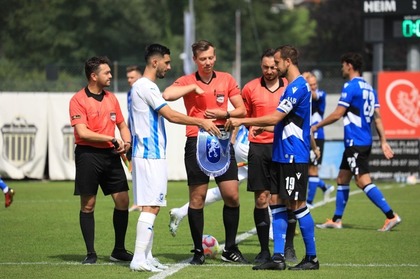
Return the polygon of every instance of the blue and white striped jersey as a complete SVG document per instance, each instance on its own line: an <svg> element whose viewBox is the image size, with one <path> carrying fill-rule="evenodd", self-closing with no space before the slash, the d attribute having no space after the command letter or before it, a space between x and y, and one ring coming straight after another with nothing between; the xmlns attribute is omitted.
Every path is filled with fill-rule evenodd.
<svg viewBox="0 0 420 279"><path fill-rule="evenodd" d="M235 143L237 142L243 144L249 145L248 134L249 132L247 128L243 125L242 125L238 127L238 131L235 139Z"/></svg>
<svg viewBox="0 0 420 279"><path fill-rule="evenodd" d="M317 95L317 99L312 99L312 111L311 122L311 126L316 124L323 120L325 111L326 103L326 92L321 90L317 90L316 93ZM324 128L322 127L315 132L314 133L314 138L317 139L325 139Z"/></svg>
<svg viewBox="0 0 420 279"><path fill-rule="evenodd" d="M342 90L341 96L337 105L344 106L347 110L343 116L344 132L344 138L345 146L367 146L372 145L371 123L374 115L375 108L379 108L379 104L377 94L370 84L360 77L356 77L345 83Z"/></svg>
<svg viewBox="0 0 420 279"><path fill-rule="evenodd" d="M164 119L158 112L163 106L167 105L166 101L163 98L159 89L155 83L143 76L134 83L131 92L132 97L131 108L131 122L130 126L133 134L133 147L132 156L134 157L152 159L162 159L166 158L166 145L167 143Z"/></svg>
<svg viewBox="0 0 420 279"><path fill-rule="evenodd" d="M275 126L274 131L273 154L273 161L281 163L309 163L310 145L310 128L311 106L311 95L309 87L305 79L301 75L288 85L280 100L280 103L276 110L287 114L287 116Z"/></svg>
<svg viewBox="0 0 420 279"><path fill-rule="evenodd" d="M127 101L128 117L128 126L130 130L131 134L132 133L131 128L130 126L132 121L131 120L132 117L131 110L132 99L131 94L132 89L130 87L130 89L127 93Z"/></svg>

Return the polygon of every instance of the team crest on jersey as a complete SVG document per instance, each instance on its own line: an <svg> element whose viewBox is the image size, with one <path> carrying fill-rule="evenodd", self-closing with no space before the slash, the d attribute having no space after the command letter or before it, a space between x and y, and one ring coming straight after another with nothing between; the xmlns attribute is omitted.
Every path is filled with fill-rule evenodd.
<svg viewBox="0 0 420 279"><path fill-rule="evenodd" d="M223 104L225 99L225 95L224 92L218 92L214 93L216 94L216 102L220 104Z"/></svg>
<svg viewBox="0 0 420 279"><path fill-rule="evenodd" d="M110 118L114 123L116 120L116 113L110 113Z"/></svg>

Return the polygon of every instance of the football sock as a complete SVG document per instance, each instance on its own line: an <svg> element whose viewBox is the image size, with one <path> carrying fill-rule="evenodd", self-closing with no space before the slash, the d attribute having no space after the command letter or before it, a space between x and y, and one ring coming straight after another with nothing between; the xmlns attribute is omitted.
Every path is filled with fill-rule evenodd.
<svg viewBox="0 0 420 279"><path fill-rule="evenodd" d="M294 239L296 227L297 222L296 217L293 211L291 210L287 210L288 218L288 224L286 234L286 240L285 247L289 247L293 248L294 246Z"/></svg>
<svg viewBox="0 0 420 279"><path fill-rule="evenodd" d="M308 208L306 206L303 208L299 209L295 211L294 212L299 223L299 225L305 245L306 251L306 255L309 256L316 256L315 234L314 230L315 226L314 221Z"/></svg>
<svg viewBox="0 0 420 279"><path fill-rule="evenodd" d="M190 229L190 231L193 241L195 251L196 250L198 250L203 251L202 244L202 239L204 223L204 213L203 209L193 209L189 207L188 210L188 217Z"/></svg>
<svg viewBox="0 0 420 279"><path fill-rule="evenodd" d="M133 262L144 262L147 257L148 248L153 236L153 227L156 216L152 213L148 212L141 212L137 223L136 234L135 249L133 258Z"/></svg>
<svg viewBox="0 0 420 279"><path fill-rule="evenodd" d="M207 192L205 202L205 206L209 205L217 201L223 200L221 195L220 190L218 187L214 187L207 190ZM185 203L181 208L179 208L178 214L183 217L185 217L188 213L188 211L189 203Z"/></svg>
<svg viewBox="0 0 420 279"><path fill-rule="evenodd" d="M285 242L286 234L288 223L288 218L287 209L285 205L271 205L270 207L271 209L273 221L272 220L273 231L274 253L279 253L283 255L284 255Z"/></svg>
<svg viewBox="0 0 420 279"><path fill-rule="evenodd" d="M308 203L312 204L315 197L316 192L319 181L320 180L318 176L309 176L308 183L308 190L307 203Z"/></svg>
<svg viewBox="0 0 420 279"><path fill-rule="evenodd" d="M154 230L152 230L152 235L151 237L148 245L145 252L146 256L146 259L153 259L152 249L153 245L154 235Z"/></svg>
<svg viewBox="0 0 420 279"><path fill-rule="evenodd" d="M368 197L377 207L381 209L381 211L385 214L392 210L386 201L381 191L377 188L375 184L372 183L367 185L363 188L363 190Z"/></svg>
<svg viewBox="0 0 420 279"><path fill-rule="evenodd" d="M328 189L327 188L325 182L320 178L319 177L319 181L317 186L324 192Z"/></svg>
<svg viewBox="0 0 420 279"><path fill-rule="evenodd" d="M89 213L85 213L81 211L80 212L79 217L80 225L82 233L85 243L87 251L87 253L94 253L95 251L94 247L95 227L94 213L93 212Z"/></svg>
<svg viewBox="0 0 420 279"><path fill-rule="evenodd" d="M269 237L270 221L269 212L268 208L254 208L254 220L256 227L259 243L260 243L261 251L269 251Z"/></svg>
<svg viewBox="0 0 420 279"><path fill-rule="evenodd" d="M115 247L113 248L120 249L125 249L125 238L128 225L128 218L129 214L128 210L119 210L114 208L113 219L113 223L115 235Z"/></svg>
<svg viewBox="0 0 420 279"><path fill-rule="evenodd" d="M349 192L350 188L348 184L343 184L341 185L337 185L336 203L336 207L333 219L334 223L335 222L340 219L341 219L344 213L347 202L349 198Z"/></svg>
<svg viewBox="0 0 420 279"><path fill-rule="evenodd" d="M230 250L232 248L236 246L236 237L239 224L240 209L238 205L238 207L230 207L226 205L224 205L223 210L223 221L225 229L225 234L226 240L225 244L226 250Z"/></svg>
<svg viewBox="0 0 420 279"><path fill-rule="evenodd" d="M9 190L8 186L4 183L4 182L0 177L0 187L2 190L5 195Z"/></svg>
<svg viewBox="0 0 420 279"><path fill-rule="evenodd" d="M188 214L189 203L184 204L182 207L179 208L178 215L182 216L183 217L187 216Z"/></svg>
<svg viewBox="0 0 420 279"><path fill-rule="evenodd" d="M209 205L217 201L223 200L222 199L222 198L219 187L214 187L207 190L207 192L205 202L205 206Z"/></svg>

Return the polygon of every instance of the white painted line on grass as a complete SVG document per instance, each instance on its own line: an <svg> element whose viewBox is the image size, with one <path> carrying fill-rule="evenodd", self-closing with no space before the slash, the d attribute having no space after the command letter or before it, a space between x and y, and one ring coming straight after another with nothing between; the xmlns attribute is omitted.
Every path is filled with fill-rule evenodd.
<svg viewBox="0 0 420 279"><path fill-rule="evenodd" d="M90 264L81 264L81 262L72 262L66 261L68 262L6 262L0 263L0 266L8 266L31 265L66 266L82 266L87 268L97 266L111 266L120 265L117 263L99 263L88 265ZM324 263L323 261L322 266L339 267L398 267L419 267L419 264L409 264L411 263L403 264L382 264L378 263L364 264L342 263ZM165 264L171 267L164 271L157 273L156 276L150 278L164 278L173 274L184 267L191 266L188 262L189 259L181 263L171 264ZM207 267L211 266L220 267L236 267L253 266L250 264L246 265L242 264L237 264L222 263L218 264L207 264L200 266L195 267ZM119 264L121 265L130 266L127 264ZM173 272L169 271L173 268ZM160 275L164 275L164 277L160 277Z"/></svg>
<svg viewBox="0 0 420 279"><path fill-rule="evenodd" d="M0 266L5 265L49 265L53 266L68 265L76 265L88 267L91 266L104 266L115 265L119 263L97 263L93 265L83 265L79 262L75 261L68 261L66 262L55 262L57 263L49 262L0 262ZM322 263L322 266L341 267L408 267L419 267L419 264L354 264ZM184 260L179 263L173 264L166 264L170 267L168 269L158 273L150 278L157 279L163 279L174 274L180 270L186 267L191 266L188 262L193 258L189 258ZM237 236L236 242L239 243L252 236L256 234L256 227L246 232ZM207 264L203 266L236 267L242 267L248 265L238 264L232 264L225 263L221 264ZM316 208L330 202L334 202L336 199L335 197L329 199L325 201L321 201L314 204L314 208ZM349 195L353 195L363 193L363 191L359 189L350 192ZM381 188L388 189L393 187L389 185L387 185ZM221 251L224 247L224 244L220 245ZM127 265L128 268L128 264L120 264L123 265Z"/></svg>
<svg viewBox="0 0 420 279"><path fill-rule="evenodd" d="M170 266L170 268L155 275L149 278L158 279L163 279L167 277L168 276L172 275L185 267L189 266L189 264L183 264L179 265L175 265L175 267ZM256 229L254 226L254 228L244 233L237 236L236 241L238 243L256 234ZM335 196L334 198L329 199L325 201L321 201L314 204L313 208L316 208L330 202L332 202L336 200ZM363 191L359 189L352 191L348 195L353 195L363 193ZM190 258L183 261L181 262L183 263L187 263L192 259ZM388 189L392 187L393 186L387 185L382 188L387 189ZM220 248L222 252L225 244L221 244ZM324 263L321 265L329 265ZM226 266L226 264L224 264L220 266ZM244 266L242 265L235 265L238 266Z"/></svg>

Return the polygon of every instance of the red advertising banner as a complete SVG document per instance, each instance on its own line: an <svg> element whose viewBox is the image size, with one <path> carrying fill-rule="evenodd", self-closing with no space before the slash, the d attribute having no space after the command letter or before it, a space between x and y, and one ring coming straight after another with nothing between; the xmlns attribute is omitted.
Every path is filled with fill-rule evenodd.
<svg viewBox="0 0 420 279"><path fill-rule="evenodd" d="M404 72L380 72L378 75L378 95L381 107L381 113L386 137L390 139L420 139L420 72Z"/></svg>

